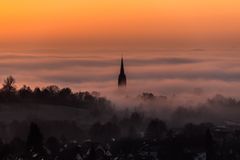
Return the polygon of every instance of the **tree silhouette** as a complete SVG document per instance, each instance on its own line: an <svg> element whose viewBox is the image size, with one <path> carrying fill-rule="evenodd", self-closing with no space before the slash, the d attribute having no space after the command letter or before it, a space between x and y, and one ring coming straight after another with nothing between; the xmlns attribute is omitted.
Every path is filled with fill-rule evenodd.
<svg viewBox="0 0 240 160"><path fill-rule="evenodd" d="M212 135L210 129L207 129L205 137L205 142L206 140L205 144L206 142L205 146L206 144L206 160L213 160L214 156L213 153L214 155L214 148L213 144L214 144Z"/></svg>
<svg viewBox="0 0 240 160"><path fill-rule="evenodd" d="M161 138L164 133L166 133L167 129L167 127L165 123L165 122L162 121L157 119L152 119L154 120L151 120L147 127L145 134L145 137L149 139L156 139Z"/></svg>
<svg viewBox="0 0 240 160"><path fill-rule="evenodd" d="M30 128L30 129L27 140L27 147L30 148L35 148L37 149L42 146L43 142L43 138L42 133L41 133L39 128L37 124L33 123L31 123Z"/></svg>
<svg viewBox="0 0 240 160"><path fill-rule="evenodd" d="M16 82L14 78L12 76L8 76L4 81L2 91L10 93L15 93L16 92L16 88L15 83Z"/></svg>
<svg viewBox="0 0 240 160"><path fill-rule="evenodd" d="M25 85L23 85L23 87L19 89L18 93L21 99L22 98L30 98L32 95L32 91L30 87Z"/></svg>
<svg viewBox="0 0 240 160"><path fill-rule="evenodd" d="M59 91L59 96L64 97L66 97L72 95L72 92L70 88L64 88Z"/></svg>
<svg viewBox="0 0 240 160"><path fill-rule="evenodd" d="M30 124L30 130L27 139L26 145L26 149L24 155L25 158L28 159L39 159L39 160L43 159L47 159L48 155L46 150L43 145L43 136L37 124L33 123Z"/></svg>

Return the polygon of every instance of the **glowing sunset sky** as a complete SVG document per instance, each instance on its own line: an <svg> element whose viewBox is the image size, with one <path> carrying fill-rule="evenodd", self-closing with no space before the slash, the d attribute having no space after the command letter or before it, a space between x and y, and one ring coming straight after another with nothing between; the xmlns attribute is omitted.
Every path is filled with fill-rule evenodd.
<svg viewBox="0 0 240 160"><path fill-rule="evenodd" d="M195 45L205 44L208 45L225 44L238 45L240 34L240 0L204 0L206 1L183 0L95 0L4 0L0 1L0 43L3 46L21 44L31 47L31 45L53 43L85 45L96 46L94 45L111 47L116 46L130 46L139 45L147 47L159 47L178 44Z"/></svg>
<svg viewBox="0 0 240 160"><path fill-rule="evenodd" d="M146 91L169 95L176 94L195 94L196 89L208 94L220 93L239 97L240 83L240 0L234 0L0 0L0 81L9 75L13 75L17 80L18 87L26 84L32 87L38 86L42 87L47 85L54 84L64 87L70 87L76 90L97 90L104 94L115 92L117 88L117 80L119 69L119 60L122 53L124 54L128 84L127 89L138 94Z"/></svg>

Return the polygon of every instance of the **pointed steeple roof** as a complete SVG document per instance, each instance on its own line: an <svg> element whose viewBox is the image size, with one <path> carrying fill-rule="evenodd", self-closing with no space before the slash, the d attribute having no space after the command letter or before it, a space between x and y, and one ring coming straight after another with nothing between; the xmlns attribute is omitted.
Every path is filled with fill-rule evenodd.
<svg viewBox="0 0 240 160"><path fill-rule="evenodd" d="M120 74L125 74L124 71L124 67L123 56L121 59L121 63Z"/></svg>
<svg viewBox="0 0 240 160"><path fill-rule="evenodd" d="M126 77L125 73L124 68L123 56L122 55L121 60L120 73L118 79L118 87L125 87L127 83Z"/></svg>

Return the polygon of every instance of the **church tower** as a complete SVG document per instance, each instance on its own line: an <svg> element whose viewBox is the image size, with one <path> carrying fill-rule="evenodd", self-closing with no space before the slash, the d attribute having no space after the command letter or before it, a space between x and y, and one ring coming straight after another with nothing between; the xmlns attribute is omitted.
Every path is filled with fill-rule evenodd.
<svg viewBox="0 0 240 160"><path fill-rule="evenodd" d="M123 57L121 58L121 62L120 73L118 79L118 85L119 89L121 87L126 87L127 83L126 76L124 70L124 66Z"/></svg>

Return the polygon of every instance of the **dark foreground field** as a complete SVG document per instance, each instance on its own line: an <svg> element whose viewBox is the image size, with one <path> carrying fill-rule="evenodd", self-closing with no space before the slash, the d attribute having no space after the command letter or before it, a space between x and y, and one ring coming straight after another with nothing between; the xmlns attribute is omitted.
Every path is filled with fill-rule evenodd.
<svg viewBox="0 0 240 160"><path fill-rule="evenodd" d="M167 128L166 124L162 121L157 119L150 120L144 131L137 127L133 127L139 122L135 114L129 119L118 122L94 123L89 129L83 130L76 123L53 121L41 121L29 123L27 122L12 122L8 128L12 130L6 130L5 125L1 125L1 131L12 132L15 128L15 137L7 141L3 139L0 142L0 159L5 160L92 160L176 160L203 160L208 159L212 160L216 159L223 160L238 160L240 157L240 128L229 124L222 126L216 126L209 123L195 125L191 124L187 124L182 128ZM25 132L17 132L21 130Z"/></svg>
<svg viewBox="0 0 240 160"><path fill-rule="evenodd" d="M61 89L54 85L43 88L35 88L33 91L30 87L24 86L18 90L14 87L14 78L8 77L4 82L3 87L0 91L0 159L3 160L206 160L240 160L240 128L239 119L240 101L230 97L230 98L218 95L196 106L182 106L172 107L168 105L173 103L168 97L156 96L151 93L144 93L135 99L139 101L140 105L136 107L121 109L117 108L108 99L101 97L99 93L79 92L74 93L68 88ZM220 114L220 111L225 114Z"/></svg>
<svg viewBox="0 0 240 160"><path fill-rule="evenodd" d="M38 105L29 103L2 103L1 108L0 116L1 121L0 126L0 159L5 160L176 160L203 160L208 159L213 160L217 159L221 160L238 160L240 157L240 125L235 122L227 121L220 124L204 123L196 124L188 123L182 126L177 127L169 126L167 122L154 118L145 117L143 113L134 111L129 111L128 113L122 114L112 110L105 113L97 112L93 110L85 108L80 109L66 106L40 104Z"/></svg>

